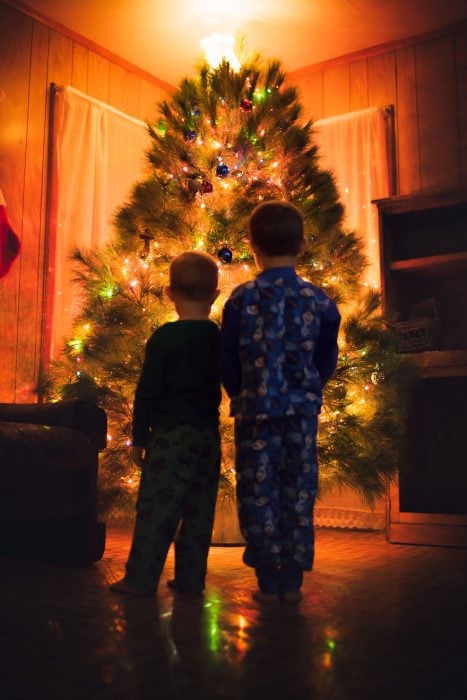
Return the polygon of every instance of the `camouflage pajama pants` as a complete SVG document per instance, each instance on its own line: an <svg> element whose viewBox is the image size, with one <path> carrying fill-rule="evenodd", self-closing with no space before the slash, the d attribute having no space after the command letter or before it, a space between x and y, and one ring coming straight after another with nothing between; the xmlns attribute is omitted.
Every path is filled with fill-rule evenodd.
<svg viewBox="0 0 467 700"><path fill-rule="evenodd" d="M246 564L256 569L298 566L305 570L312 569L314 554L314 538L313 511L318 485L318 471L316 447L317 417L282 417L257 420L235 419L235 430L237 487L237 498L241 531L247 542L243 558Z"/></svg>
<svg viewBox="0 0 467 700"><path fill-rule="evenodd" d="M204 590L208 556L212 532L220 466L220 441L218 427L200 428L189 426L181 426L170 430L155 430L152 434L142 472L136 508L137 513L131 549L126 567L126 578L135 588L150 593L156 591L169 549L179 527L175 543L175 578L179 586L194 591Z"/></svg>

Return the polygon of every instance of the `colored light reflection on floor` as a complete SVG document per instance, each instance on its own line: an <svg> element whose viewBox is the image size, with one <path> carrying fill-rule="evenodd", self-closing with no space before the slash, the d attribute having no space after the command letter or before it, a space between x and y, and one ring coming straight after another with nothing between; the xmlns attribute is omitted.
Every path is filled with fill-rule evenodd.
<svg viewBox="0 0 467 700"><path fill-rule="evenodd" d="M215 592L211 591L206 595L206 601L204 605L204 615L205 629L207 634L209 649L213 654L219 650L220 640L219 612L220 612L221 603L220 599Z"/></svg>
<svg viewBox="0 0 467 700"><path fill-rule="evenodd" d="M322 666L326 669L330 670L332 667L337 646L336 641L336 636L337 634L336 629L327 627L324 631L325 639L325 643L326 649L322 656Z"/></svg>

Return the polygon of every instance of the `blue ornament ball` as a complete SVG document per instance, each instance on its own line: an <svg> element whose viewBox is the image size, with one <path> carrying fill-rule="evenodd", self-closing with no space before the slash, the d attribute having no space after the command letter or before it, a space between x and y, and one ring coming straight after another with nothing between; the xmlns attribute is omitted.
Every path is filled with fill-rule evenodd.
<svg viewBox="0 0 467 700"><path fill-rule="evenodd" d="M185 140L189 142L191 142L195 140L197 135L195 130L187 130L185 133Z"/></svg>
<svg viewBox="0 0 467 700"><path fill-rule="evenodd" d="M217 255L223 264L227 264L232 262L233 256L232 250L225 246L219 250Z"/></svg>
<svg viewBox="0 0 467 700"><path fill-rule="evenodd" d="M230 173L230 169L226 164L222 163L223 164L219 164L216 168L216 176L222 178L223 178L227 177Z"/></svg>

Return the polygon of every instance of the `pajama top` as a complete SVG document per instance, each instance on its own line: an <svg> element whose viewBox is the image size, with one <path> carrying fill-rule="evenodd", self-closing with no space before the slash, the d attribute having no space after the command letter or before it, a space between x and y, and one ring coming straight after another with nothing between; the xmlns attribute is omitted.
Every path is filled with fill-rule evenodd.
<svg viewBox="0 0 467 700"><path fill-rule="evenodd" d="M224 308L221 332L221 377L231 401L231 414L237 418L255 419L288 416L317 416L322 404L322 388L335 370L338 351L337 338L340 321L340 315L334 302L320 289L300 277L292 267L277 267L261 272L256 279L238 286L232 293Z"/></svg>
<svg viewBox="0 0 467 700"><path fill-rule="evenodd" d="M221 395L219 371L219 331L217 325L209 320L180 320L166 323L157 329L147 342L144 361L140 378L135 393L132 430L133 436L133 445L145 447L152 428L173 428L183 425L206 427L218 425Z"/></svg>

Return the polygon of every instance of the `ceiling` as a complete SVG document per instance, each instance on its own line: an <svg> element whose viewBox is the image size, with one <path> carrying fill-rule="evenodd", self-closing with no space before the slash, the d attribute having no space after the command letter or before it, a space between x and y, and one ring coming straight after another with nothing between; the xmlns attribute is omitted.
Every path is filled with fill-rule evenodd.
<svg viewBox="0 0 467 700"><path fill-rule="evenodd" d="M193 73L201 57L200 39L217 32L241 37L248 52L259 52L268 58L279 58L288 72L355 51L430 31L467 18L467 0L27 0L26 3L10 3L20 7L28 6L172 85Z"/></svg>

